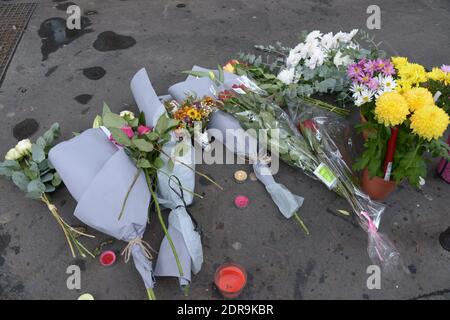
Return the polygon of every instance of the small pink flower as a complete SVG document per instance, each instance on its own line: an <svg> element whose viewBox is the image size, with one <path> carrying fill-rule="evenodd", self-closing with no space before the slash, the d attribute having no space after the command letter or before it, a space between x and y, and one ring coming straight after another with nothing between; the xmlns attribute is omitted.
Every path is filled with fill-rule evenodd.
<svg viewBox="0 0 450 320"><path fill-rule="evenodd" d="M137 130L139 135L144 135L152 131L152 128L142 125L139 125Z"/></svg>
<svg viewBox="0 0 450 320"><path fill-rule="evenodd" d="M372 78L368 81L367 86L372 90L377 90L379 87L379 83L377 79L373 78Z"/></svg>
<svg viewBox="0 0 450 320"><path fill-rule="evenodd" d="M441 68L442 71L448 73L450 73L450 65L442 65Z"/></svg>
<svg viewBox="0 0 450 320"><path fill-rule="evenodd" d="M128 126L125 126L120 129L129 137L127 138L132 138L134 135L133 129L132 128Z"/></svg>

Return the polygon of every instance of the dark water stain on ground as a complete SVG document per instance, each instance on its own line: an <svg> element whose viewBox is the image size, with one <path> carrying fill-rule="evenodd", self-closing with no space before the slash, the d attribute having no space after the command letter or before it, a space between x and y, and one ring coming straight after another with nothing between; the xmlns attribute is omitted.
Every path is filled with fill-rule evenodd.
<svg viewBox="0 0 450 320"><path fill-rule="evenodd" d="M81 29L79 30L76 29L72 30L67 29L66 24L66 20L62 18L56 17L54 18L50 18L46 20L42 23L38 32L39 35L42 39L41 51L43 56L42 59L43 61L48 59L49 54L57 51L61 47L70 43L85 34L94 31L91 29L86 28L92 25L89 19L85 17L81 17Z"/></svg>
<svg viewBox="0 0 450 320"><path fill-rule="evenodd" d="M105 69L99 66L95 67L91 67L83 69L83 75L87 77L88 79L93 80L98 80L102 78L106 73Z"/></svg>
<svg viewBox="0 0 450 320"><path fill-rule="evenodd" d="M212 182L204 177L200 177L199 180L200 185L205 186L211 185L212 183ZM210 179L214 180L211 176L207 175Z"/></svg>
<svg viewBox="0 0 450 320"><path fill-rule="evenodd" d="M93 95L87 94L83 94L76 96L74 99L79 103L84 105L88 103L93 97Z"/></svg>
<svg viewBox="0 0 450 320"><path fill-rule="evenodd" d="M48 77L55 72L58 67L59 66L54 66L50 68L49 68L47 72L45 73L45 77Z"/></svg>
<svg viewBox="0 0 450 320"><path fill-rule="evenodd" d="M56 9L63 11L67 11L67 9L69 6L76 5L76 3L72 2L60 2L60 4L59 2L57 6L56 4Z"/></svg>
<svg viewBox="0 0 450 320"><path fill-rule="evenodd" d="M6 234L0 234L0 266L2 266L4 264L5 260L4 261L3 255L8 247L11 240L11 236L9 234L5 233Z"/></svg>
<svg viewBox="0 0 450 320"><path fill-rule="evenodd" d="M120 35L112 31L106 31L99 34L93 45L94 48L99 51L104 52L106 51L121 50L129 48L136 44L136 40L130 36Z"/></svg>
<svg viewBox="0 0 450 320"><path fill-rule="evenodd" d="M13 129L13 136L18 140L20 140L28 138L33 135L37 131L39 127L39 123L34 119L32 119L28 118L16 124Z"/></svg>
<svg viewBox="0 0 450 320"><path fill-rule="evenodd" d="M86 269L86 261L81 259L75 259L72 264L74 264L78 266L79 266L79 267L81 271L85 271Z"/></svg>

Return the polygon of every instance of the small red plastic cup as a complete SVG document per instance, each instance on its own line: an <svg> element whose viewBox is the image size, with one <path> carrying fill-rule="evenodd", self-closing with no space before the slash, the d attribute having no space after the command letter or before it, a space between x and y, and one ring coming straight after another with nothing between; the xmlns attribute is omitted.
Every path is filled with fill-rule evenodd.
<svg viewBox="0 0 450 320"><path fill-rule="evenodd" d="M249 205L249 201L248 197L247 197L243 195L239 195L235 197L234 202L235 206L240 209L244 209L245 208Z"/></svg>
<svg viewBox="0 0 450 320"><path fill-rule="evenodd" d="M247 274L244 268L239 265L232 263L227 263L222 265L216 270L215 277L214 281L216 286L225 298L237 298L241 293L246 284L247 280Z"/></svg>
<svg viewBox="0 0 450 320"><path fill-rule="evenodd" d="M106 266L110 266L114 264L116 260L116 255L113 251L107 250L109 251L104 251L100 256L100 261L101 265Z"/></svg>

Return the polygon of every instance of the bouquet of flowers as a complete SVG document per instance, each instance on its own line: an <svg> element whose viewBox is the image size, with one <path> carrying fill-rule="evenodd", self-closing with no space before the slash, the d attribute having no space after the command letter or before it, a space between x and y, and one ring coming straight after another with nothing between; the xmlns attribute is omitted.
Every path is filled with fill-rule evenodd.
<svg viewBox="0 0 450 320"><path fill-rule="evenodd" d="M339 99L345 100L346 93L351 83L346 76L347 66L355 61L364 58L376 58L384 56L384 52L380 51L372 38L365 33L360 32L360 41L355 39L359 30L355 29L348 33L340 32L334 34L330 32L325 34L316 30L309 33L303 32L301 37L302 41L293 48L283 47L280 42L275 45L264 46L256 45L256 49L266 52L268 56L264 58L253 54L241 54L240 58L244 63L240 65L240 72L245 72L259 84L261 88L265 90L270 94L276 94L276 101L280 106L295 105L298 101L315 94L331 93L338 94ZM359 42L367 43L369 49L362 47ZM345 111L334 109L335 112L345 113ZM328 108L327 104L322 103L322 107Z"/></svg>
<svg viewBox="0 0 450 320"><path fill-rule="evenodd" d="M434 66L431 71L427 73L428 80L427 84L430 91L434 96L436 101L436 105L442 108L448 113L450 112L450 65L443 65L439 68Z"/></svg>
<svg viewBox="0 0 450 320"><path fill-rule="evenodd" d="M436 95L433 88L436 84L428 85L430 78L433 82L440 81L441 91L449 90L445 85L446 73L436 76L440 72L435 69L431 72L427 73L424 67L415 63L410 63L405 57L394 57L390 60L363 60L349 66L348 73L353 82L352 88L355 104L359 105L364 124L358 125L359 130L364 132L367 139L365 143L365 150L353 167L357 170L367 169L370 177L378 176L387 181L393 180L398 183L406 178L413 186L419 186L424 183L424 179L426 175L426 161L422 154L428 151L434 156L448 157L449 146L441 139L449 123L449 117L446 111L437 105L438 101L442 99L442 107L447 104L448 97Z"/></svg>
<svg viewBox="0 0 450 320"><path fill-rule="evenodd" d="M5 161L0 164L0 174L11 180L21 190L26 193L26 197L43 202L47 207L62 229L73 257L76 258L75 248L82 257L89 255L94 257L90 251L76 239L80 236L94 237L85 233L80 229L72 227L60 216L56 207L51 201L49 194L55 191L57 187L61 185L61 179L59 175L48 159L48 152L53 145L54 141L60 134L60 127L58 123L54 123L44 135L38 138L36 143L32 143L28 138L21 141L13 148L8 151L5 157Z"/></svg>
<svg viewBox="0 0 450 320"><path fill-rule="evenodd" d="M174 119L179 121L179 125L175 130L175 134L182 140L184 131L186 129L190 136L195 138L206 151L210 148L208 134L202 130L207 127L207 125L210 119L210 116L216 106L215 100L210 97L206 96L201 99L197 99L189 95L182 103L179 103L175 100L168 100L164 102L164 104L169 115ZM199 132L193 132L197 129Z"/></svg>

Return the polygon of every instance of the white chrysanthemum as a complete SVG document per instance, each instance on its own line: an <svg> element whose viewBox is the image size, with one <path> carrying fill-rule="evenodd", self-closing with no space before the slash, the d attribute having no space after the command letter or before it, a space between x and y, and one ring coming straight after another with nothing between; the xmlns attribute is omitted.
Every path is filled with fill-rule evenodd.
<svg viewBox="0 0 450 320"><path fill-rule="evenodd" d="M366 88L363 84L355 83L353 83L350 88L350 90L353 94L354 98L356 96L354 95L360 96L360 95Z"/></svg>
<svg viewBox="0 0 450 320"><path fill-rule="evenodd" d="M371 102L374 96L375 92L367 88L364 88L361 92L357 94L355 92L354 96L355 100L355 104L358 106L360 106L366 103Z"/></svg>
<svg viewBox="0 0 450 320"><path fill-rule="evenodd" d="M286 69L283 69L277 76L278 79L285 84L289 84L293 83L294 78L295 74L295 68L290 68Z"/></svg>
<svg viewBox="0 0 450 320"><path fill-rule="evenodd" d="M307 36L305 40L305 42L311 42L316 39L321 37L322 35L322 34L319 30L315 30L311 32L307 35Z"/></svg>
<svg viewBox="0 0 450 320"><path fill-rule="evenodd" d="M386 76L384 77L380 75L379 80L379 82L384 92L389 92L394 91L397 85L396 80L391 76Z"/></svg>
<svg viewBox="0 0 450 320"><path fill-rule="evenodd" d="M343 56L341 52L342 51L338 51L333 59L333 62L336 67L343 66L347 66L352 63L353 63L353 60L347 55Z"/></svg>
<svg viewBox="0 0 450 320"><path fill-rule="evenodd" d="M358 31L358 29L353 29L351 32L347 33L341 31L337 33L336 32L335 39L336 41L342 43L350 43L351 41Z"/></svg>
<svg viewBox="0 0 450 320"><path fill-rule="evenodd" d="M323 35L320 43L323 48L328 51L329 50L335 49L337 46L337 42L334 37L332 32L330 32L328 33Z"/></svg>

